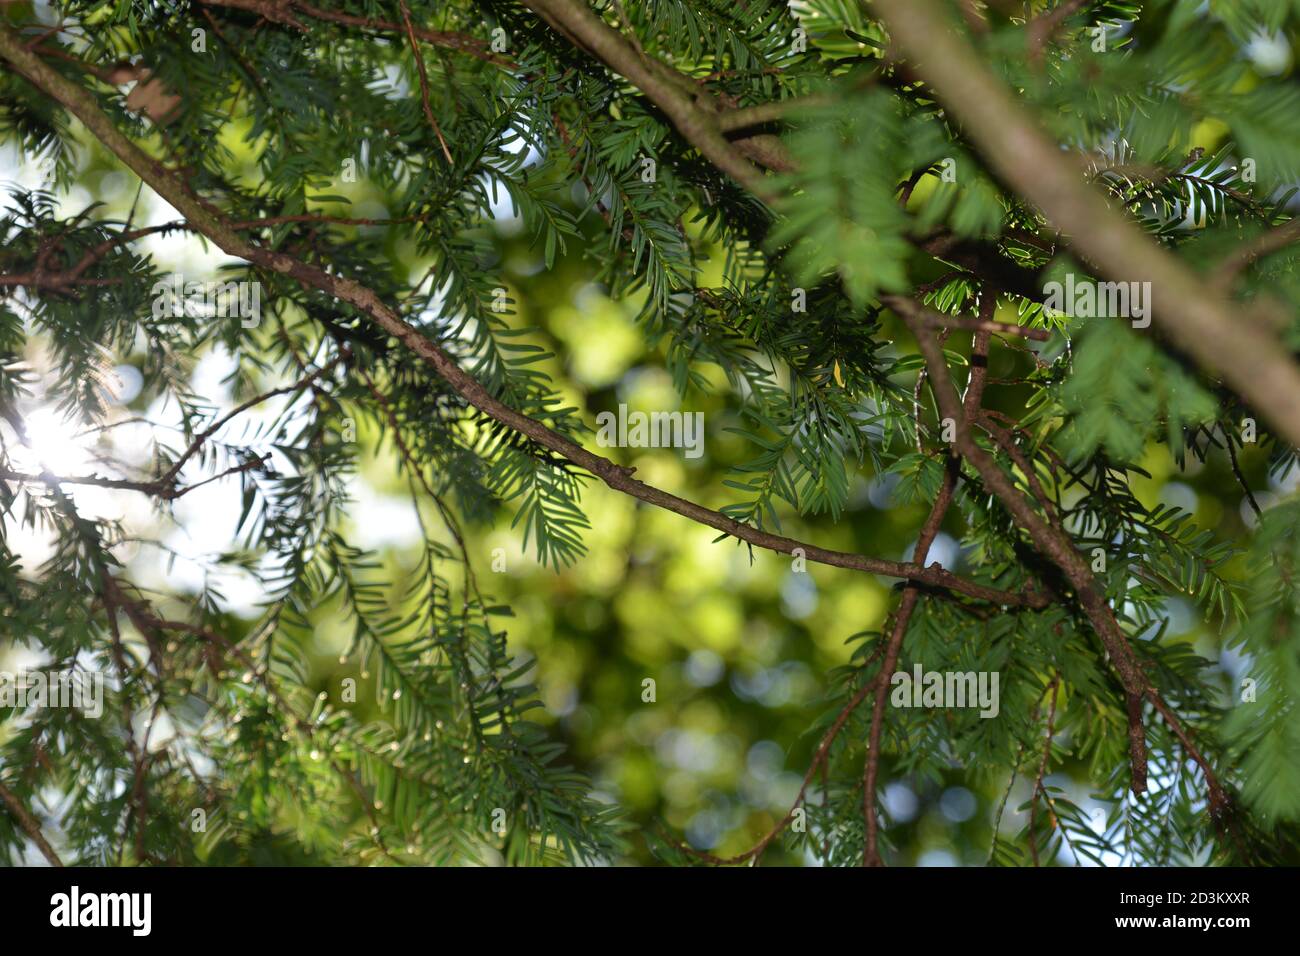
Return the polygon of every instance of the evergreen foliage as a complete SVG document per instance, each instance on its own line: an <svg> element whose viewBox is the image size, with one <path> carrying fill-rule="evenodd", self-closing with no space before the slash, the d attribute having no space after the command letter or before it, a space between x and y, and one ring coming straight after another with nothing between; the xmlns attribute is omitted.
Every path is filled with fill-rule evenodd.
<svg viewBox="0 0 1300 956"><path fill-rule="evenodd" d="M1046 308L1048 283L1142 279L1113 274L1006 171L894 26L899 4L827 0L535 0L196 0L6 3L0 47L0 141L47 175L41 188L10 186L0 219L0 644L38 652L46 669L108 674L101 720L68 708L0 706L0 858L17 859L48 820L66 863L304 862L438 864L498 858L517 864L617 862L644 840L668 863L717 862L665 828L642 833L578 771L543 724L530 668L508 645L509 608L496 603L468 534L504 513L537 560L558 570L585 559L584 489L596 480L748 545L896 578L898 597L876 630L845 622L853 657L807 707L808 770L797 806L734 862L755 862L773 841L826 865L888 861L895 848L878 796L889 779L965 779L997 790L1026 823L994 832L990 863L1270 863L1300 855L1300 507L1288 492L1245 488L1250 522L1229 538L1180 507L1142 503L1148 449L1162 445L1188 471L1263 448L1278 490L1294 487L1296 427L1237 386L1253 369L1208 364L1165 326L1175 295L1207 288L1291 364L1300 341L1296 194L1300 184L1300 91L1265 55L1300 36L1300 5L1282 0L915 3L941 33L954 30L1059 148L1060 162L1199 284L1153 288L1154 325ZM611 297L635 302L639 327L688 407L707 394L726 406L747 453L732 463L720 512L671 497L597 455L591 409L553 374L563 363L499 277L491 230L508 206L548 267L577 254ZM210 557L197 591L130 580L122 557L134 534L123 522L83 513L75 489L95 484L152 500L162 521L194 486L218 479L241 487L240 549ZM71 475L35 458L27 419L43 405L102 435L112 424L113 367L127 362L141 374L140 407L174 408L177 429L148 428L146 455ZM864 476L891 481L896 503L933 506L913 559L828 553L784 535L783 521L840 522ZM141 239L187 234L256 247L202 280L258 286L261 321L157 307L162 270ZM426 542L416 567L395 567L342 531L358 467L384 452L398 461ZM160 226L65 201L87 154L130 174L143 194L170 180L195 204ZM1000 673L1000 711L873 706L917 662L928 670ZM344 657L375 683L383 709L367 715L310 682L313 627L322 609L351 630ZM218 349L234 358L237 412L275 400L284 413L254 432L193 389L197 358ZM1240 659L1229 675L1168 631L1174 606L1190 606ZM265 595L255 620L228 613L222 583L229 568L254 575ZM1081 766L1108 814L1100 821L1047 778L1064 765ZM960 538L960 565L925 571L938 527ZM50 557L35 567L16 542L23 528L53 537ZM383 200L378 219L348 198L359 180Z"/></svg>

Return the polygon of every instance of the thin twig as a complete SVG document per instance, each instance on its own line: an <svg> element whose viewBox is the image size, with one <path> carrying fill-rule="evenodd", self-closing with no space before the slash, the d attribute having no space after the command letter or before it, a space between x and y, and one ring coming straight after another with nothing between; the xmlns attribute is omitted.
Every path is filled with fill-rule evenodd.
<svg viewBox="0 0 1300 956"><path fill-rule="evenodd" d="M20 826L41 852L52 867L65 867L63 862L44 836L39 822L7 786L0 782L0 798L18 821Z"/></svg>
<svg viewBox="0 0 1300 956"><path fill-rule="evenodd" d="M1262 510L1243 474L1239 462L1233 438L1226 426L1221 423L1220 426L1223 433L1232 471L1244 493L1247 500L1258 519L1262 518Z"/></svg>
<svg viewBox="0 0 1300 956"><path fill-rule="evenodd" d="M876 811L876 786L879 770L881 734L889 677L877 684L864 772L863 808L865 827L864 866L882 866L883 861L878 848L878 819ZM950 452L941 486L918 538L913 560L923 565L952 502L960 467L960 460ZM881 670L881 675L891 675L897 662L908 626L920 596L919 589L909 582L903 592ZM987 371L987 357L990 333L986 331L975 332L967 389L964 402L968 415L976 415L981 404ZM996 307L996 293L986 287L980 303L980 319L986 322Z"/></svg>
<svg viewBox="0 0 1300 956"><path fill-rule="evenodd" d="M1230 289L1240 274L1260 259L1272 254L1300 241L1300 216L1287 221L1273 228L1235 250L1223 259L1215 268L1211 276L1212 283L1222 290Z"/></svg>
<svg viewBox="0 0 1300 956"><path fill-rule="evenodd" d="M792 113L808 109L815 109L833 102L828 96L806 96L774 101L756 105L727 110L719 114L717 120L720 129L725 133L771 123L785 118Z"/></svg>
<svg viewBox="0 0 1300 956"><path fill-rule="evenodd" d="M405 0L401 0L399 5L405 29L417 67L421 94L422 105L426 118L435 133L449 166L454 166L454 160L445 140L439 124L431 109L427 72Z"/></svg>
<svg viewBox="0 0 1300 956"><path fill-rule="evenodd" d="M1055 717L1059 691L1060 677L1058 673L1053 678L1050 686L1051 700L1048 717L1046 737L1042 756L1035 780L1032 793L1030 818L1028 826L1028 839L1034 867L1040 866L1035 828L1039 796L1051 802L1044 791L1042 782L1049 762L1054 734ZM1049 812L1055 826L1055 813L1049 808Z"/></svg>
<svg viewBox="0 0 1300 956"><path fill-rule="evenodd" d="M1227 797L1213 769L1161 696L1141 666L1089 566L1076 549L1068 534L1053 526L1038 514L1031 502L1017 490L993 458L975 442L969 428L969 422L956 400L947 364L941 350L925 333L925 327L916 314L920 306L910 309L903 307L902 314L913 330L929 371L933 391L945 416L956 421L956 445L961 454L976 470L1041 553L1059 567L1074 588L1077 600L1093 625L1127 694L1147 696L1205 774L1211 809L1217 814L1227 804Z"/></svg>
<svg viewBox="0 0 1300 956"><path fill-rule="evenodd" d="M922 323L932 328L960 329L970 331L979 331L1014 335L1039 341L1050 341L1052 335L1048 330L1039 329L986 319L949 315L927 308L923 308L917 315ZM881 297L881 301L892 308L895 303L907 303L903 306L915 310L915 304L898 296L886 295Z"/></svg>
<svg viewBox="0 0 1300 956"><path fill-rule="evenodd" d="M1065 21L1084 6L1090 0L1065 0L1053 9L1029 21L1025 29L1030 61L1036 68L1040 67L1048 44Z"/></svg>

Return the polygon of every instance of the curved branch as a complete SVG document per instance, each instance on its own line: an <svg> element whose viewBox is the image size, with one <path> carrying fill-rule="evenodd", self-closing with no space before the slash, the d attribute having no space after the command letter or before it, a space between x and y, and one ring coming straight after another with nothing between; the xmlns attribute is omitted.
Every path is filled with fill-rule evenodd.
<svg viewBox="0 0 1300 956"><path fill-rule="evenodd" d="M892 673L896 665L911 618L920 596L916 588L909 586L904 590L881 669L874 702L864 774L863 808L865 828L864 866L883 866L878 848L878 820L875 807L885 701ZM960 470L960 459L951 453L947 460L943 481L916 544L915 554L918 560L924 561L951 506ZM991 334L987 329L974 333L968 384L963 402L964 415L974 418L978 415L987 378L987 357ZM996 310L997 292L985 287L979 310L979 321L989 323Z"/></svg>
<svg viewBox="0 0 1300 956"><path fill-rule="evenodd" d="M1132 220L1114 209L1078 175L1077 169L1035 123L1012 93L985 67L971 47L932 0L872 0L893 38L999 175L1068 235L1081 254L1114 279L1149 282L1153 292L1156 325L1206 370L1220 375L1290 443L1300 447L1300 371L1283 345L1260 324L1233 318L1249 307L1229 302L1220 292L1196 276L1175 255L1153 242Z"/></svg>
<svg viewBox="0 0 1300 956"><path fill-rule="evenodd" d="M779 198L763 175L748 160L774 172L790 172L798 169L779 138L770 135L756 136L729 141L723 132L735 132L754 115L766 116L766 110L784 109L790 101L728 111L691 78L637 50L625 37L599 19L581 0L520 0L556 30L641 91L665 113L680 135L717 168L730 176L763 201L771 203ZM1045 297L1037 271L1016 265L1001 255L994 244L959 238L942 231L925 237L908 237L914 246L931 255L976 273L1004 290L1039 302Z"/></svg>
<svg viewBox="0 0 1300 956"><path fill-rule="evenodd" d="M335 366L350 357L351 353L345 347L333 361L290 384L273 389L250 398L218 418L194 439L168 470L156 478L145 480L120 479L93 475L67 476L54 474L45 469L37 474L21 472L0 465L0 480L45 484L52 487L64 484L96 486L110 489L136 491L168 501L173 501L200 487L233 474L251 471L264 465L270 455L252 456L241 463L188 486L179 486L176 480L187 461L197 454L205 442L230 421L247 410L280 395L299 392Z"/></svg>
<svg viewBox="0 0 1300 956"><path fill-rule="evenodd" d="M690 79L639 51L629 40L598 18L583 0L521 0L524 4L549 24L639 89L669 118L682 135L698 149L708 161L760 198L770 202L777 196L767 184L760 170L739 154L738 149L724 137L714 110L710 112L700 107L699 102L708 102L708 92L696 87Z"/></svg>
<svg viewBox="0 0 1300 956"><path fill-rule="evenodd" d="M615 490L713 528L755 546L789 555L799 548L809 561L909 580L958 592L983 601L1010 606L1042 607L1047 598L1034 592L1018 594L982 585L957 576L937 565L926 567L826 549L744 525L727 516L633 478L631 470L593 453L497 399L438 345L408 323L370 288L282 253L257 246L240 236L235 226L190 192L175 174L140 149L114 126L89 92L59 74L24 47L21 37L9 27L0 26L0 54L37 88L66 107L107 148L178 211L200 232L225 252L348 303L423 360L467 402L476 409L598 477Z"/></svg>
<svg viewBox="0 0 1300 956"><path fill-rule="evenodd" d="M989 490L999 498L1018 526L1026 531L1037 550L1061 569L1104 647L1127 695L1149 698L1203 772L1209 792L1211 810L1216 813L1226 806L1227 798L1210 763L1204 757L1143 670L1089 566L1064 531L1053 526L1015 486L995 460L977 444L971 430L973 422L957 398L941 346L927 334L918 314L922 308L900 299L893 304L911 328L925 360L934 395L943 416L952 419L956 426L955 447L976 470ZM1132 747L1134 788L1145 781L1145 754Z"/></svg>

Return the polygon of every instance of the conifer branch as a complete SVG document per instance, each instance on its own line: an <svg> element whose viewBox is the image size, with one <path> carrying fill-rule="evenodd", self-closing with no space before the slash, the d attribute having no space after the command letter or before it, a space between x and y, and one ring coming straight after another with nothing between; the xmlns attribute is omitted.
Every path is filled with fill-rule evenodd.
<svg viewBox="0 0 1300 956"><path fill-rule="evenodd" d="M438 140L449 166L454 166L454 160L444 137L440 126L431 108L428 78L423 56L420 50L416 35L406 3L402 0L399 5L404 26L417 67L421 96L421 102L426 117Z"/></svg>
<svg viewBox="0 0 1300 956"><path fill-rule="evenodd" d="M45 837L39 822L23 804L24 803L0 780L0 799L13 815L23 829L52 867L63 867L64 863Z"/></svg>
<svg viewBox="0 0 1300 956"><path fill-rule="evenodd" d="M255 13L273 23L291 26L304 33L309 32L306 25L296 14L340 25L382 33L404 34L404 25L391 21L370 18L323 9L299 0L198 0L205 6L230 8ZM432 30L415 25L414 30L416 37L430 44L468 54L478 59L504 67L514 67L514 63L507 58L492 53L486 43L479 39L462 33Z"/></svg>
<svg viewBox="0 0 1300 956"><path fill-rule="evenodd" d="M1225 292L1229 291L1239 276L1260 259L1277 252L1300 241L1300 216L1280 224L1266 231L1253 240L1244 244L1225 257L1216 267L1210 278L1216 287Z"/></svg>
<svg viewBox="0 0 1300 956"><path fill-rule="evenodd" d="M681 134L712 163L755 195L771 203L778 194L767 185L761 172L739 153L738 149L724 137L716 117L717 109L708 110L709 95L675 70L642 53L625 37L596 16L583 0L520 0L540 17L639 89L664 112Z"/></svg>
<svg viewBox="0 0 1300 956"><path fill-rule="evenodd" d="M786 554L801 550L808 561L912 580L999 605L1041 607L1045 601L1039 594L1018 594L968 581L938 566L924 567L918 562L897 562L827 549L763 531L633 478L629 470L595 454L499 400L463 369L442 348L412 326L367 286L282 253L252 244L209 205L192 196L176 176L122 135L89 93L58 74L24 47L20 37L8 27L0 27L0 55L14 64L27 79L74 114L114 154L182 214L194 228L227 253L282 275L352 305L428 364L471 406L603 480L609 487L701 523L754 546Z"/></svg>
<svg viewBox="0 0 1300 956"><path fill-rule="evenodd" d="M6 630L80 669L86 656L117 674L108 725L40 716L0 756L66 790L73 752L89 751L121 799L88 823L98 784L60 810L59 826L79 860L182 862L217 841L234 853L298 783L347 820L325 852L354 858L359 824L392 862L453 863L484 838L515 860L618 858L622 825L522 716L538 695L478 585L469 556L485 518L510 505L542 564L570 564L594 541L581 492L589 474L622 495L776 554L899 579L889 610L859 623L793 804L746 835L734 828L706 853L666 837L671 859L756 865L805 811L811 832L788 846L834 864L884 865L888 822L879 798L891 772L999 771L1009 777L998 819L1018 778L1031 787L1028 831L991 844L989 862L1046 865L1062 841L1076 857L1122 840L1124 861L1154 862L1212 847L1215 862L1263 862L1300 813L1288 762L1296 686L1285 666L1294 624L1300 505L1280 494L1257 500L1245 478L1293 458L1300 365L1290 350L1296 220L1251 192L1255 155L1268 182L1298 161L1281 130L1290 96L1281 77L1213 101L1242 115L1221 148L1112 138L1153 103L1187 135L1207 109L1198 78L1171 99L1177 63L1234 64L1236 26L1218 9L1197 10L1163 33L1164 12L1070 0L957 2L967 28L938 0L867 0L868 36L856 10L816 11L806 56L796 43L808 15L772 0L738 5L547 0L442 8L405 0L344 14L297 0L202 0L192 9L142 11L139 26L109 42L80 23L0 25L0 82L12 96L4 132L25 157L44 156L47 187L14 189L0 226L2 416L38 461L0 459L0 496L54 536L54 555L33 574L25 544L10 550L0 589L17 596ZM637 324L683 398L699 387L745 418L725 447L754 444L725 483L746 497L718 511L670 493L596 448L542 338L571 342L558 314L525 329L549 301L512 313L509 284L527 301L548 283L493 253L525 246L565 279L582 253L609 299L638 308ZM189 310L159 322L137 316L161 261L134 240L184 230L227 254L276 301L273 329L254 331ZM62 475L63 429L30 435L19 410L38 403L101 422L107 370L120 361L140 370L139 408L178 407L180 428L132 415L74 437L138 421L185 437L146 469L101 453L82 474ZM75 512L74 484L149 494L167 527L190 523L166 503L238 472L240 544L196 556L143 532L138 517ZM1186 473L1215 453L1222 430L1228 468L1257 516L1249 535L1206 527L1201 511L1139 501L1139 462L1163 445ZM350 485L390 438L414 514L417 564L349 541ZM1175 594L1247 648L1270 695L1267 707L1230 706L1221 725L1211 664L1165 637ZM1105 321L1059 322L1034 308L1069 261L1118 295L1135 278L1158 323L1150 337ZM373 723L317 697L313 610L335 599L353 634L340 666L357 654L385 714ZM125 223L96 204L70 215L61 196L87 131L141 181ZM167 621L120 567L126 542L147 544L202 571L193 617ZM994 676L992 710L916 700L917 714L888 709L890 679L908 661ZM1094 835L1069 799L1048 786L1058 728L1092 764L1067 768L1125 815ZM384 193L392 219L310 214L341 164ZM212 800L188 753L212 757L234 813L208 841L179 832L174 810ZM271 430L281 468L216 434L255 403L292 393ZM235 357L236 408L212 410L188 360L216 349ZM269 597L247 639L217 577L238 568ZM1109 55L1062 28L1130 15L1142 41ZM774 533L787 507L844 535L836 552ZM852 553L864 527L890 526L869 549L894 557L911 507L916 544L905 562ZM232 153L208 147L220 124L247 118L264 134ZM134 227L144 185L180 213L176 222ZM960 537L962 577L929 560L947 526ZM503 189L532 240L494 234ZM204 725L176 708L172 688L208 699ZM278 772L254 780L240 758L263 747ZM888 340L889 309L914 335L920 356ZM992 70L980 57L1020 45L1031 59ZM180 23L215 30L219 43L191 50ZM507 836L487 836L481 807L505 808ZM1198 492L1232 492L1208 474L1188 479ZM454 131L434 115L439 95L455 107ZM264 375L289 383L244 401ZM1062 118L1033 114L1039 100L1061 104ZM428 19L493 39L420 27ZM177 736L151 740L170 717ZM394 63L413 81L393 89Z"/></svg>
<svg viewBox="0 0 1300 956"><path fill-rule="evenodd" d="M871 0L897 45L953 115L964 123L968 134L993 169L1069 236L1073 246L1115 280L1149 282L1154 292L1155 324L1208 371L1220 375L1293 445L1300 446L1300 369L1277 340L1258 324L1236 318L1243 310L1193 274L1173 254L1155 243L1132 221L1112 208L1079 177L1077 169L1039 128L1014 96L993 76L933 0Z"/></svg>
<svg viewBox="0 0 1300 956"><path fill-rule="evenodd" d="M973 332L985 332L1012 335L1039 341L1051 341L1050 331L998 321L988 318L978 318L948 315L929 309L923 309L917 314L920 321L931 328L942 329L960 329ZM899 301L901 297L885 295L880 299L883 303L890 306Z"/></svg>
<svg viewBox="0 0 1300 956"><path fill-rule="evenodd" d="M781 120L793 113L797 113L802 110L824 106L831 102L828 98L821 96L805 96L773 101L752 106L732 108L718 115L719 128L726 133L767 124Z"/></svg>
<svg viewBox="0 0 1300 956"><path fill-rule="evenodd" d="M123 611L134 628L143 635L155 635L175 631L191 634L234 656L263 689L293 728L309 745L314 741L317 728L297 711L262 667L258 666L245 650L216 631L187 622L161 617L143 596L131 597L120 581L110 575L105 575L105 602ZM371 837L382 854L396 863L382 836L379 819L371 797L347 768L331 758L330 767L353 791L371 823Z"/></svg>
<svg viewBox="0 0 1300 956"><path fill-rule="evenodd" d="M873 708L864 774L863 794L865 833L863 865L873 867L884 865L878 847L878 818L876 810L876 794L885 703L890 679L896 666L908 627L920 596L916 588L908 586L904 590L895 618L881 670L882 679L878 682ZM915 550L915 561L924 562L952 503L961 461L951 453L946 460L942 483L919 535ZM974 333L970 368L963 406L965 415L971 418L978 417L987 376L987 359L991 332L983 329ZM986 287L981 298L978 323L989 323L996 309L996 292Z"/></svg>
<svg viewBox="0 0 1300 956"><path fill-rule="evenodd" d="M1141 667L1089 567L1065 533L1055 528L1037 513L1033 506L1014 486L993 458L976 443L970 429L970 423L955 395L947 364L939 345L924 332L926 328L919 316L921 307L903 308L902 316L912 329L926 363L933 393L943 415L955 422L955 444L962 457L976 469L988 489L996 495L1041 553L1059 567L1074 589L1076 598L1093 626L1127 694L1150 699L1201 769L1205 777L1212 809L1217 811L1226 804L1226 796L1211 765L1200 752ZM1142 777L1141 768L1135 767L1134 781Z"/></svg>
<svg viewBox="0 0 1300 956"><path fill-rule="evenodd" d="M1028 825L1028 841L1034 867L1038 867L1040 863L1036 825L1038 806L1040 799L1048 805L1048 811L1053 823L1053 829L1058 827L1055 814L1051 807L1051 798L1046 793L1043 787L1043 780L1050 761L1052 745L1055 734L1055 720L1060 687L1060 673L1054 675L1048 689L1051 698L1048 712L1047 727L1043 750L1031 795L1030 817Z"/></svg>

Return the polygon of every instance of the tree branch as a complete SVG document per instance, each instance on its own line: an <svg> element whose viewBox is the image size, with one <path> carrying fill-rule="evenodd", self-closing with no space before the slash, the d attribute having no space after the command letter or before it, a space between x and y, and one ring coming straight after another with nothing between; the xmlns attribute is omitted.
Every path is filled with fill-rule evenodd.
<svg viewBox="0 0 1300 956"><path fill-rule="evenodd" d="M23 830L34 843L52 867L64 867L63 862L44 836L39 822L7 786L0 782L0 799L10 810Z"/></svg>
<svg viewBox="0 0 1300 956"><path fill-rule="evenodd" d="M705 111L700 104L709 102L708 91L698 88L686 77L649 56L639 52L631 42L596 16L583 0L520 0L525 6L640 90L665 114L684 137L714 165L761 199L770 202L778 195L766 184L763 173L738 153L736 147L724 137L715 114L718 110Z"/></svg>
<svg viewBox="0 0 1300 956"><path fill-rule="evenodd" d="M1114 210L1078 176L1078 170L1030 118L1015 97L993 76L932 0L872 0L898 47L906 54L998 174L1070 236L1070 242L1113 279L1151 282L1156 322L1172 341L1210 372L1219 374L1257 409L1290 444L1300 446L1300 371L1280 343L1259 325L1233 319L1243 310L1198 278L1170 252L1154 243L1129 218Z"/></svg>
<svg viewBox="0 0 1300 956"><path fill-rule="evenodd" d="M425 115L437 138L449 166L454 166L454 160L446 142L439 124L432 111L427 73L423 57L418 44L416 35L405 0L401 0L400 9L406 34L417 66L422 104Z"/></svg>
<svg viewBox="0 0 1300 956"><path fill-rule="evenodd" d="M909 584L901 598L876 690L864 774L864 806L865 840L863 865L874 867L884 865L878 849L878 818L876 812L876 786L878 777L884 709L890 678L896 665L911 617L919 599L919 592ZM960 459L951 453L947 460L942 484L918 538L914 559L923 563L951 505L960 469ZM975 332L967 388L963 403L967 416L978 415L987 376L987 361L990 333L985 330ZM985 287L980 305L980 320L987 322L996 309L996 292Z"/></svg>
<svg viewBox="0 0 1300 956"><path fill-rule="evenodd" d="M33 85L66 107L107 148L224 252L293 279L351 305L428 364L471 406L601 479L611 488L683 516L758 547L790 555L799 548L809 561L905 579L959 592L973 598L1007 606L1043 607L1047 598L1035 593L1015 594L966 580L936 565L925 569L918 562L903 563L825 549L751 527L710 509L634 479L630 470L591 452L497 399L438 346L409 324L370 288L278 251L266 249L246 241L233 226L206 203L191 194L181 180L124 136L101 110L92 95L56 72L25 48L19 35L7 26L0 26L0 55L14 65Z"/></svg>
<svg viewBox="0 0 1300 956"><path fill-rule="evenodd" d="M791 113L828 104L832 100L823 96L807 96L773 101L752 106L730 109L718 115L719 128L726 133L779 121Z"/></svg>
<svg viewBox="0 0 1300 956"><path fill-rule="evenodd" d="M44 267L54 249L48 248L38 256L34 268L25 273L0 275L0 287L24 286L32 288L61 291L74 286L98 286L120 283L119 278L82 278L89 268L118 246L148 235L166 232L185 228L182 224L168 223L160 225L122 232L98 244L85 252L77 264L64 271L51 272Z"/></svg>
<svg viewBox="0 0 1300 956"><path fill-rule="evenodd" d="M1232 286L1240 274L1261 258L1281 250L1292 244L1300 241L1300 216L1276 226L1235 250L1220 262L1212 274L1211 281L1218 288L1226 293Z"/></svg>
<svg viewBox="0 0 1300 956"><path fill-rule="evenodd" d="M1059 694L1060 678L1059 673L1054 676L1049 688L1051 699L1048 716L1046 736L1042 755L1031 795L1031 809L1028 827L1028 839L1033 865L1039 867L1039 857L1036 834L1036 822L1039 796L1049 803L1049 813L1051 798L1046 795L1042 784L1049 762L1055 730L1055 717Z"/></svg>
<svg viewBox="0 0 1300 956"><path fill-rule="evenodd" d="M942 329L961 329L974 332L983 332L1009 334L1039 341L1050 341L1051 333L1045 330L996 321L990 318L977 318L949 315L924 307L918 314L918 319L928 327ZM881 301L892 308L900 296L881 296Z"/></svg>
<svg viewBox="0 0 1300 956"><path fill-rule="evenodd" d="M1087 563L1077 551L1067 533L1051 525L1016 488L994 459L976 443L970 429L970 423L956 397L946 361L938 343L925 333L925 326L918 316L921 307L913 306L900 313L911 327L922 352L931 382L932 391L943 415L955 422L955 444L958 451L979 472L987 488L998 497L1020 527L1026 531L1037 550L1059 567L1073 588L1080 605L1094 627L1127 694L1149 697L1205 775L1212 809L1216 811L1226 804L1226 797L1212 767L1199 751L1142 669Z"/></svg>
<svg viewBox="0 0 1300 956"><path fill-rule="evenodd" d="M48 249L43 256L39 255L32 269L21 273L0 274L0 287L19 287L55 291L62 291L79 286L102 286L119 284L121 280L115 277L85 278L85 273L117 246L145 236L176 231L196 231L194 226L184 221L173 221L159 225L124 231L87 250L77 264L70 269L52 272L45 266L54 249ZM248 231L285 224L362 226L381 226L422 221L425 216L412 216L384 219L324 216L309 214L296 214L233 222L228 225L236 231Z"/></svg>
<svg viewBox="0 0 1300 956"><path fill-rule="evenodd" d="M300 0L197 0L205 6L232 8L256 13L272 22L293 27L307 33L307 28L294 13L301 13L309 17L342 25L389 33L404 34L403 24L321 9ZM418 38L430 44L466 53L482 61L513 68L514 62L491 52L487 43L468 34L432 30L416 26L413 31Z"/></svg>
<svg viewBox="0 0 1300 956"><path fill-rule="evenodd" d="M171 486L186 462L197 453L203 444L227 423L245 411L280 395L299 392L339 364L350 358L351 353L345 346L333 360L320 368L304 375L293 383L270 390L252 397L236 406L224 415L218 418L202 432L198 434L165 474L156 479L155 485Z"/></svg>
<svg viewBox="0 0 1300 956"><path fill-rule="evenodd" d="M148 481L109 478L96 475L64 476L45 471L38 474L19 472L7 467L0 467L0 479L45 484L52 486L63 484L97 486L111 489L136 491L170 501L175 500L198 488L229 475L249 471L263 465L269 456L256 456L196 483L184 487L176 485L176 479L186 462L192 458L212 435L239 414L276 396L300 391L336 365L351 356L345 347L332 362L304 376L296 382L257 395L236 406L198 435L165 473Z"/></svg>
<svg viewBox="0 0 1300 956"><path fill-rule="evenodd" d="M1143 722L1142 708L1144 699L1142 695L1128 694L1127 701L1131 778L1131 789L1134 794L1144 793L1147 789L1147 767L1148 763Z"/></svg>

